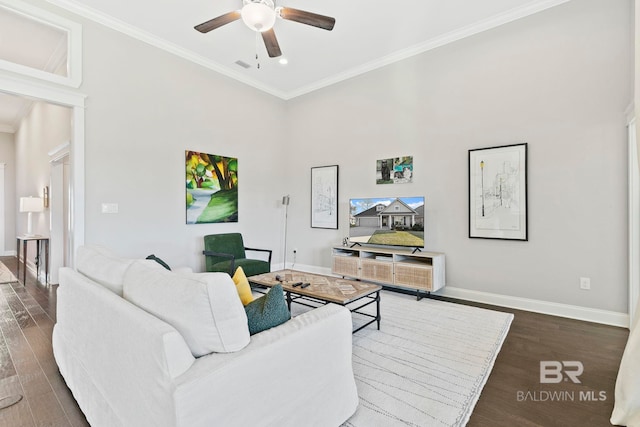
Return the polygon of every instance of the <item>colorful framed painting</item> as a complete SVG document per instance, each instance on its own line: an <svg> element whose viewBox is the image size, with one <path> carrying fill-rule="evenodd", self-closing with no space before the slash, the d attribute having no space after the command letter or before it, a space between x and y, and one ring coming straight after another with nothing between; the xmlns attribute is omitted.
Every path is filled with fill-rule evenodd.
<svg viewBox="0 0 640 427"><path fill-rule="evenodd" d="M186 180L186 224L238 222L238 162L237 158L223 156L187 150L185 154Z"/></svg>
<svg viewBox="0 0 640 427"><path fill-rule="evenodd" d="M317 228L338 229L338 164L333 166L311 167L311 228Z"/></svg>
<svg viewBox="0 0 640 427"><path fill-rule="evenodd" d="M376 184L391 184L412 183L413 171L413 156L405 156L401 157L377 160L376 163Z"/></svg>
<svg viewBox="0 0 640 427"><path fill-rule="evenodd" d="M517 144L469 150L468 162L469 174L469 238L477 238L515 240L528 241L528 230L527 167L527 143Z"/></svg>

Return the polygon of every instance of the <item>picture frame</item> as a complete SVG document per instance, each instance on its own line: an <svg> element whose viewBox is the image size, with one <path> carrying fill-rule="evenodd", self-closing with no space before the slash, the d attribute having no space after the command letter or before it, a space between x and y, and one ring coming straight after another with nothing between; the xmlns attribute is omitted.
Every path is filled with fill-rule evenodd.
<svg viewBox="0 0 640 427"><path fill-rule="evenodd" d="M311 170L311 228L338 229L338 183L339 165L312 167Z"/></svg>
<svg viewBox="0 0 640 427"><path fill-rule="evenodd" d="M472 149L468 150L469 202L469 238L474 238L527 241L528 237L527 156L528 143L520 143L484 148Z"/></svg>
<svg viewBox="0 0 640 427"><path fill-rule="evenodd" d="M186 194L186 224L197 224L238 222L238 159L234 157L229 157L190 150L185 150Z"/></svg>
<svg viewBox="0 0 640 427"><path fill-rule="evenodd" d="M414 172L413 156L403 156L392 158L380 159L376 161L376 184L398 184L413 183L413 170Z"/></svg>

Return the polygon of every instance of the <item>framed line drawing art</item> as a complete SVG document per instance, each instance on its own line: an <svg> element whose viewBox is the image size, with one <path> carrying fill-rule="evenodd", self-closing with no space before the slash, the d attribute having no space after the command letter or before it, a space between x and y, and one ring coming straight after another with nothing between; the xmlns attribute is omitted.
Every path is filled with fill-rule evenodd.
<svg viewBox="0 0 640 427"><path fill-rule="evenodd" d="M311 168L311 227L315 228L338 229L338 165L314 167Z"/></svg>
<svg viewBox="0 0 640 427"><path fill-rule="evenodd" d="M528 227L527 168L527 143L516 144L469 150L468 155L469 181L469 238L479 238L528 241Z"/></svg>

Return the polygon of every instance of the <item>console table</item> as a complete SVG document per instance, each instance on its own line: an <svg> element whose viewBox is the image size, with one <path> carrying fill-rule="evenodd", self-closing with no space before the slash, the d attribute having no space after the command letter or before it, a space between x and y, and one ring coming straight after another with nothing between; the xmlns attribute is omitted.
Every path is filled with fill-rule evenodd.
<svg viewBox="0 0 640 427"><path fill-rule="evenodd" d="M41 247L44 246L45 256L44 255L45 271L45 284L48 284L49 268L49 238L45 236L17 236L17 253L16 276L19 280L20 260L20 249L22 244L23 256L22 254L23 272L23 286L26 281L27 251L28 242L35 241L36 243L36 256L35 260L36 268L36 278L38 281L39 275L39 270L41 262Z"/></svg>
<svg viewBox="0 0 640 427"><path fill-rule="evenodd" d="M421 299L425 292L428 294L445 286L445 257L444 253L428 252L414 252L410 250L359 246L350 247L344 246L334 246L332 250L332 273L338 275L381 284L387 286L414 290L418 299Z"/></svg>

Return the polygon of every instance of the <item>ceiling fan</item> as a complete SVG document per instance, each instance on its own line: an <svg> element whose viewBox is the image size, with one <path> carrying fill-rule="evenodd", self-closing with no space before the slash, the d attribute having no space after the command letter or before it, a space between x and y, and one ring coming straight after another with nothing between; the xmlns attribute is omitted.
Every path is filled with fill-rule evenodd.
<svg viewBox="0 0 640 427"><path fill-rule="evenodd" d="M266 47L269 57L280 57L282 53L273 28L276 18L288 20L312 26L326 30L331 31L336 23L334 18L305 11L281 6L276 7L273 0L243 0L243 5L242 9L226 13L196 26L193 28L202 33L206 33L222 26L240 19L250 28L256 32L260 32Z"/></svg>

